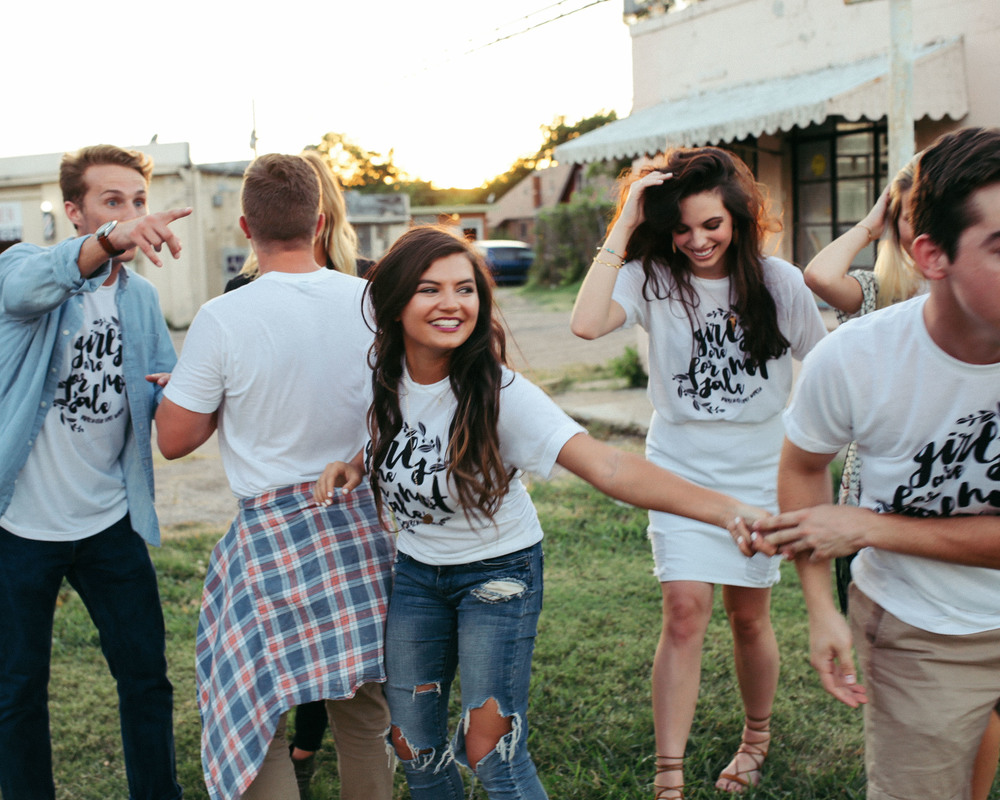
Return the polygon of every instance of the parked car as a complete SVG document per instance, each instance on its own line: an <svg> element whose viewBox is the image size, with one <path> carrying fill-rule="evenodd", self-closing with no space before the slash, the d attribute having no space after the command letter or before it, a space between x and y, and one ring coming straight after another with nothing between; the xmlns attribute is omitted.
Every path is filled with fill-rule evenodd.
<svg viewBox="0 0 1000 800"><path fill-rule="evenodd" d="M531 246L522 241L512 240L482 240L472 242L485 259L497 284L522 284L526 282L528 277L528 272L534 260L534 253Z"/></svg>

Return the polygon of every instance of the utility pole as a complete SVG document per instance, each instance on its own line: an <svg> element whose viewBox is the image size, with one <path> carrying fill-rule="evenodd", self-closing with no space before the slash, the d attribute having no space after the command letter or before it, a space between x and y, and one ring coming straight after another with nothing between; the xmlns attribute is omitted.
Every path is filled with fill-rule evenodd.
<svg viewBox="0 0 1000 800"><path fill-rule="evenodd" d="M890 19L889 81L888 135L889 177L890 181L915 153L915 140L913 110L913 61L912 0L888 0ZM844 0L845 6L868 1L869 0Z"/></svg>
<svg viewBox="0 0 1000 800"><path fill-rule="evenodd" d="M889 0L890 14L890 78L889 82L890 104L888 118L889 180L893 178L915 153L915 140L913 110L913 62L912 7L911 0Z"/></svg>

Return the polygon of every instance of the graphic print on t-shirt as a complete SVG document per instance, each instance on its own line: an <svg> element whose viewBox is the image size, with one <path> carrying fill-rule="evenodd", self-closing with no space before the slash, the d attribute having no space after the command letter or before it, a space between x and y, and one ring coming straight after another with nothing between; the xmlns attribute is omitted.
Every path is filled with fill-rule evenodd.
<svg viewBox="0 0 1000 800"><path fill-rule="evenodd" d="M980 410L963 416L956 421L944 442L927 442L912 458L915 468L904 485L896 486L891 502L877 501L875 511L922 517L998 513L1000 506L1000 404L993 410Z"/></svg>
<svg viewBox="0 0 1000 800"><path fill-rule="evenodd" d="M694 330L694 346L687 372L674 374L678 397L690 399L695 409L710 414L722 413L727 405L743 404L762 390L760 386L748 390L744 377L760 375L760 379L766 380L768 376L766 363L759 365L743 350L744 332L734 311L718 307L705 313L702 325Z"/></svg>
<svg viewBox="0 0 1000 800"><path fill-rule="evenodd" d="M113 315L99 317L83 327L71 346L69 372L59 383L53 402L62 423L75 432L83 432L85 424L102 424L117 419L125 410L124 396L125 386L122 368L122 346L119 320Z"/></svg>
<svg viewBox="0 0 1000 800"><path fill-rule="evenodd" d="M426 426L420 421L414 429L404 420L400 435L392 442L384 462L379 469L379 481L384 500L393 511L400 529L406 530L420 524L445 525L452 517L455 511L448 505L446 481L447 459L440 436L428 436ZM367 455L371 455L369 442Z"/></svg>

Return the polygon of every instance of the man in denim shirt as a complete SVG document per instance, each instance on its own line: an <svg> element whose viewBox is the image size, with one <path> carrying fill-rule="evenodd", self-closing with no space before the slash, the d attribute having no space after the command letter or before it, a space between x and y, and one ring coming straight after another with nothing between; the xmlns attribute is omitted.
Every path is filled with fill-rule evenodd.
<svg viewBox="0 0 1000 800"><path fill-rule="evenodd" d="M0 787L4 800L47 800L54 798L47 696L54 609L64 576L79 593L100 633L102 649L117 684L125 765L131 798L157 800L182 797L176 780L172 723L172 686L167 678L163 619L154 570L145 543L159 544L158 524L153 505L153 474L150 441L151 419L176 358L153 285L124 267L140 248L157 267L164 244L176 259L181 245L168 225L192 211L184 208L148 215L146 204L152 162L141 153L101 144L63 157L59 176L67 214L80 236L48 248L19 243L0 255L0 661Z"/></svg>

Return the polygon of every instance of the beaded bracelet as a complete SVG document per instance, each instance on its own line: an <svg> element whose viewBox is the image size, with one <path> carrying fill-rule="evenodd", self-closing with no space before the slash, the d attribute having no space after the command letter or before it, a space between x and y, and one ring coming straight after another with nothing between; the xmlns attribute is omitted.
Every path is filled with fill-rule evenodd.
<svg viewBox="0 0 1000 800"><path fill-rule="evenodd" d="M616 256L624 261L624 257L605 245L597 247L597 251L599 254L601 250L604 250L612 255Z"/></svg>

